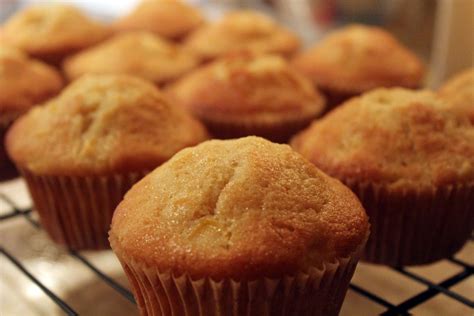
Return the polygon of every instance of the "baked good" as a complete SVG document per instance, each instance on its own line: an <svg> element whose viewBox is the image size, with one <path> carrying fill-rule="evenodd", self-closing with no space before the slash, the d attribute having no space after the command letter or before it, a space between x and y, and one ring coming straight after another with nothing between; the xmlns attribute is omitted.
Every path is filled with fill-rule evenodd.
<svg viewBox="0 0 474 316"><path fill-rule="evenodd" d="M469 238L474 227L474 128L467 119L455 115L434 93L426 91L415 91L399 88L385 89L381 88L348 101L295 137L291 143L296 150L328 174L339 179L351 188L359 196L369 216L372 229L364 256L368 261L396 266L428 263L453 255Z"/></svg>
<svg viewBox="0 0 474 316"><path fill-rule="evenodd" d="M474 68L470 68L456 75L441 86L439 90L439 96L445 100L452 109L461 115L468 117L474 125Z"/></svg>
<svg viewBox="0 0 474 316"><path fill-rule="evenodd" d="M134 186L116 209L109 234L112 248L122 264L131 284L142 315L276 315L337 315L368 232L368 221L365 213L356 197L338 181L327 176L285 145L274 144L256 136L233 140L214 140L181 151Z"/></svg>
<svg viewBox="0 0 474 316"><path fill-rule="evenodd" d="M77 78L86 73L105 74L127 74L137 76L151 81L158 85L162 85L176 79L197 66L198 62L197 58L193 55L180 47L153 34L148 32L132 32L119 34L104 42L81 52L69 58L65 61L63 69L67 77L71 80Z"/></svg>
<svg viewBox="0 0 474 316"><path fill-rule="evenodd" d="M131 13L118 19L113 26L116 31L132 31L143 30L152 32L167 39L176 40L182 39L189 33L201 25L204 21L203 17L197 9L179 0L142 0L134 9Z"/></svg>
<svg viewBox="0 0 474 316"><path fill-rule="evenodd" d="M254 11L241 10L231 12L225 15L218 21L201 27L193 33L186 39L185 44L189 49L193 51L204 60L211 60L227 54L242 51L248 51L258 53L271 53L280 54L286 57L293 55L299 49L299 40L296 35L276 23L269 17Z"/></svg>
<svg viewBox="0 0 474 316"><path fill-rule="evenodd" d="M421 61L408 49L389 33L381 28L356 24L344 27L333 32L309 49L295 57L293 61L294 67L310 78L327 96L330 107L334 106L349 98L379 87L396 87L417 88L421 86L424 74L424 67Z"/></svg>
<svg viewBox="0 0 474 316"><path fill-rule="evenodd" d="M33 106L44 101L53 96L61 90L63 83L60 74L53 68L39 61L29 58L24 54L15 48L0 44L0 181L16 175L14 168L7 156L4 145L4 138L7 130L14 120L27 111Z"/></svg>
<svg viewBox="0 0 474 316"><path fill-rule="evenodd" d="M52 5L37 5L29 6L23 10L18 12L8 19L2 27L2 37L5 42L20 49L29 55L43 60L49 63L58 64L66 56L77 51L97 43L106 38L109 34L108 28L101 24L90 19L77 9L71 6L60 4Z"/></svg>
<svg viewBox="0 0 474 316"><path fill-rule="evenodd" d="M107 234L113 210L129 188L146 173L164 162L184 147L194 145L206 139L207 135L200 123L178 107L171 105L153 85L141 79L123 75L87 75L72 83L58 96L40 107L35 108L16 121L8 132L6 140L7 151L27 182L35 207L39 214L42 224L54 241L73 249L96 249L108 247Z"/></svg>
<svg viewBox="0 0 474 316"><path fill-rule="evenodd" d="M243 53L231 56L227 56L194 71L177 82L169 88L169 94L176 102L191 112L205 124L214 136L221 138L230 138L251 135L262 136L275 141L286 141L295 133L310 123L324 109L324 98L312 87L311 82L292 69L282 57L274 55L259 55Z"/></svg>

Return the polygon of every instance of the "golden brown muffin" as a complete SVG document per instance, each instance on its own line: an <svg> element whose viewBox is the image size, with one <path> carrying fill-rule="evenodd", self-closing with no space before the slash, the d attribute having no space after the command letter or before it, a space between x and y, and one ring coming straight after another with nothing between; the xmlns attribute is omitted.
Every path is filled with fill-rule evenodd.
<svg viewBox="0 0 474 316"><path fill-rule="evenodd" d="M457 112L461 115L467 116L474 125L474 68L470 68L458 74L445 83L439 90L439 95Z"/></svg>
<svg viewBox="0 0 474 316"><path fill-rule="evenodd" d="M164 162L184 147L195 145L207 138L207 134L203 127L188 114L178 107L171 105L153 85L139 78L121 75L91 75L83 77L69 86L56 98L43 105L32 110L15 122L7 134L7 151L27 181L35 206L46 229L54 240L74 249L108 247L107 232L113 210L127 190L144 174Z"/></svg>
<svg viewBox="0 0 474 316"><path fill-rule="evenodd" d="M396 87L417 88L421 86L424 74L424 67L421 61L395 38L391 34L380 28L361 25L350 25L334 32L308 50L295 57L293 61L293 66L307 76L330 97L331 106L348 98L379 87Z"/></svg>
<svg viewBox="0 0 474 316"><path fill-rule="evenodd" d="M196 70L183 78L169 88L169 93L171 97L205 123L211 132L218 138L229 138L250 135L258 135L277 141L285 141L296 132L310 123L324 109L324 98L312 87L311 82L289 67L288 63L280 56L268 55L237 54L233 56L228 56Z"/></svg>
<svg viewBox="0 0 474 316"><path fill-rule="evenodd" d="M283 308L285 315L337 315L360 251L365 243L369 228L366 214L355 196L338 181L327 176L285 145L278 145L257 137L248 137L243 139L225 141L213 140L180 152L162 166L156 169L131 189L116 210L109 234L112 248L120 260L130 280L143 315L154 315L163 306L167 306L163 314L182 315L184 309L191 315L215 315L214 311L221 310L221 314L259 315L258 311L267 310L270 316ZM186 293L194 288L198 294L180 300L175 290L168 297L162 293L176 284L179 292ZM266 287L275 290L268 293L252 292L249 287L256 289ZM147 277L152 280L150 287L139 286ZM298 282L302 291L286 292ZM222 300L213 301L212 288Z"/></svg>
<svg viewBox="0 0 474 316"><path fill-rule="evenodd" d="M395 89L379 89L348 101L292 139L292 146L322 170L346 183L358 194L371 219L373 230L366 249L365 258L371 261L393 265L404 265L428 263L454 254L468 239L474 226L474 128L466 118L461 118L447 108L444 103L431 92L417 92L399 88Z"/></svg>
<svg viewBox="0 0 474 316"><path fill-rule="evenodd" d="M202 16L198 10L188 5L182 1L176 0L142 0L131 13L119 19L115 22L113 27L119 31L130 31L143 30L152 32L165 38L176 40L182 38L202 24L204 20Z"/></svg>
<svg viewBox="0 0 474 316"><path fill-rule="evenodd" d="M86 73L105 74L129 74L147 79L158 85L167 83L179 77L197 66L198 62L197 58L192 54L178 46L163 39L149 32L132 32L117 35L101 44L83 51L67 59L64 64L64 71L70 80L77 78Z"/></svg>
<svg viewBox="0 0 474 316"><path fill-rule="evenodd" d="M4 145L4 137L7 129L14 120L33 106L44 101L58 93L61 89L63 84L60 74L53 68L41 62L31 59L16 49L4 45L0 45L0 179L5 179L11 176L15 175L15 170L7 156Z"/></svg>
<svg viewBox="0 0 474 316"><path fill-rule="evenodd" d="M215 23L203 26L189 36L186 40L185 44L188 48L196 53L204 60L210 60L231 53L239 51L248 51L258 53L274 53L289 57L299 49L299 40L296 35L275 23L271 18L253 11L243 11L235 11L227 14Z"/></svg>
<svg viewBox="0 0 474 316"><path fill-rule="evenodd" d="M12 16L3 26L2 38L8 43L24 51L30 55L50 63L58 64L65 56L99 42L106 38L109 34L109 30L101 24L90 19L77 9L71 6L56 4L52 5L30 6Z"/></svg>

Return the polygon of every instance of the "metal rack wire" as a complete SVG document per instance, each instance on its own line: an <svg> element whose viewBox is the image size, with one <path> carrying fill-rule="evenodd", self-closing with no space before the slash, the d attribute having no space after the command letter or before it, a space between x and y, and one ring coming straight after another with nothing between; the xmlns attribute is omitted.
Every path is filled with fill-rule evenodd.
<svg viewBox="0 0 474 316"><path fill-rule="evenodd" d="M350 289L386 309L381 315L410 315L410 310L439 294L447 296L474 309L474 302L466 297L450 290L451 287L474 275L474 266L460 260L451 257L448 261L458 266L463 270L438 283L435 283L421 276L402 268L396 268L395 271L425 286L424 290L400 303L395 304L373 292L371 292L356 284L350 283ZM22 273L32 282L38 286L66 315L79 315L79 313L75 310L31 273L13 254L0 245L0 254L4 256ZM118 283L79 253L75 251L69 251L69 255L77 260L93 272L97 277L129 301L136 304L132 294L129 290ZM22 209L16 206L14 202L7 196L0 193L0 200L8 205L11 209L11 211L0 216L0 221L5 221L14 218L22 217L37 229L41 229L40 223L33 218L31 209Z"/></svg>

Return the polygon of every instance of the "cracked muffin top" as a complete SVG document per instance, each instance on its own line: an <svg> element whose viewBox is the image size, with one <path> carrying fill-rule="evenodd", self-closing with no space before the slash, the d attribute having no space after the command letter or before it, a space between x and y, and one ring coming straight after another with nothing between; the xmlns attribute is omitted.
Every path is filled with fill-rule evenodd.
<svg viewBox="0 0 474 316"><path fill-rule="evenodd" d="M175 79L197 66L198 60L194 55L178 46L159 37L149 32L140 31L120 34L96 46L90 48L68 58L65 62L63 68L68 78L72 80L88 73L103 74L126 74L133 75L144 78L158 84L162 84Z"/></svg>
<svg viewBox="0 0 474 316"><path fill-rule="evenodd" d="M292 119L313 118L323 111L324 105L324 99L305 77L293 70L283 58L277 55L261 55L241 53L222 58L210 64L195 70L172 85L168 91L170 95L178 103L203 120L211 120L264 123L284 121Z"/></svg>
<svg viewBox="0 0 474 316"><path fill-rule="evenodd" d="M307 76L319 87L332 91L351 94L358 94L376 88L397 86L409 88L416 88L420 86L424 75L424 67L421 61L395 38L391 34L380 28L355 24L345 27L335 31L307 51L300 54L293 59L293 66Z"/></svg>
<svg viewBox="0 0 474 316"><path fill-rule="evenodd" d="M117 20L113 25L114 29L121 31L142 30L150 31L165 38L172 39L180 39L196 28L205 21L199 11L191 6L182 1L172 0L142 0L131 13Z"/></svg>
<svg viewBox="0 0 474 316"><path fill-rule="evenodd" d="M278 24L269 17L253 11L240 10L231 12L225 15L218 21L201 27L191 34L186 40L185 45L206 61L234 52L241 51L248 51L256 53L275 53L288 57L298 50L299 46L299 40L296 35Z"/></svg>
<svg viewBox="0 0 474 316"><path fill-rule="evenodd" d="M63 83L61 76L54 68L39 61L29 58L17 49L0 44L0 116L8 115L17 116L36 104L42 102L58 93L62 89Z"/></svg>
<svg viewBox="0 0 474 316"><path fill-rule="evenodd" d="M103 25L90 19L77 9L71 6L55 4L57 5L50 5L30 6L12 16L2 27L2 34L5 41L11 45L20 49L30 55L40 58L46 58L58 55L65 55L92 45L106 38L109 34L109 30Z"/></svg>
<svg viewBox="0 0 474 316"><path fill-rule="evenodd" d="M458 74L445 83L439 90L439 94L448 104L452 108L461 115L468 117L474 125L474 68L470 68Z"/></svg>
<svg viewBox="0 0 474 316"><path fill-rule="evenodd" d="M181 151L134 186L116 209L109 234L112 247L121 256L163 271L170 270L176 274L186 273L192 277L231 278L238 280L260 277L290 275L353 254L363 246L368 233L368 221L364 210L355 195L337 180L326 175L286 145L279 145L253 136L234 140L212 140Z"/></svg>
<svg viewBox="0 0 474 316"><path fill-rule="evenodd" d="M60 95L41 106L35 108L15 122L7 135L7 151L14 162L20 167L40 175L75 175L102 174L140 171L152 169L164 162L184 147L195 145L207 139L207 133L200 123L178 107L171 105L157 88L142 79L124 75L87 75L68 86Z"/></svg>
<svg viewBox="0 0 474 316"><path fill-rule="evenodd" d="M465 117L460 117L447 107L445 103L432 92L424 91L414 91L400 88L386 89L381 88L349 100L320 120L315 121L310 127L294 137L291 143L294 149L327 173L340 179L362 182L383 184L394 190L415 189L419 191L431 189L442 186L474 182L474 128Z"/></svg>

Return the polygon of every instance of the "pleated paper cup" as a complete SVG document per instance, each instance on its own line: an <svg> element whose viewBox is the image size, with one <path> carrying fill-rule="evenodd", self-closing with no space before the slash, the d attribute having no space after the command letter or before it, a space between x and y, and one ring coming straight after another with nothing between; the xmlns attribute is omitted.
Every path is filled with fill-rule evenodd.
<svg viewBox="0 0 474 316"><path fill-rule="evenodd" d="M75 176L52 176L36 175L22 168L21 173L26 181L28 188L44 229L55 242L74 250L91 249L109 249L108 232L115 208L132 185L148 173L144 171L133 173L83 177Z"/></svg>
<svg viewBox="0 0 474 316"><path fill-rule="evenodd" d="M375 263L398 267L398 266L427 264L453 255L462 248L465 243L470 237L474 227L474 183L463 185L455 185L443 187L427 192L406 191L402 192L395 192L388 190L385 186L370 184L363 184L352 181L344 181L359 197L370 219L371 233L363 255L363 260Z"/></svg>
<svg viewBox="0 0 474 316"><path fill-rule="evenodd" d="M318 268L312 268L308 271L280 278L260 278L253 280L238 280L228 279L216 280L209 278L203 278L195 279L186 274L176 275L169 271L161 271L156 268L147 266L130 259L116 251L118 257L130 282L141 315L161 315L208 316L228 315L239 316L243 315L252 316L278 315L285 316L325 316L338 315L349 284L360 256L360 250L351 257L337 259L332 262L327 262ZM117 250L114 246L112 240L112 249Z"/></svg>

